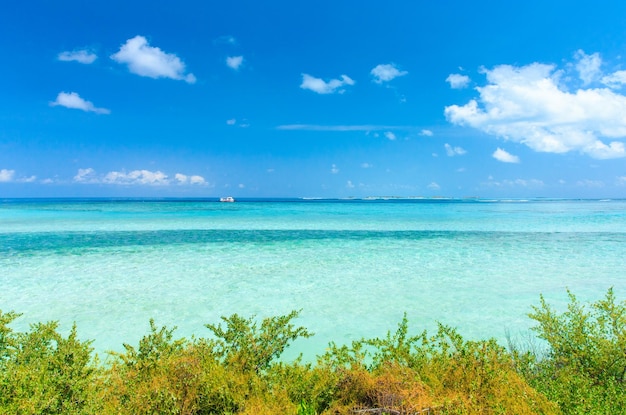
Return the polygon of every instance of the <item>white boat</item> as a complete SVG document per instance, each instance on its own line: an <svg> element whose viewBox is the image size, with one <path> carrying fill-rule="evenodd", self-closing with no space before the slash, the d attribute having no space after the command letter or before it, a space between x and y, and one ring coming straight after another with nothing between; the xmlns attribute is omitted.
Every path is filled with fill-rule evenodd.
<svg viewBox="0 0 626 415"><path fill-rule="evenodd" d="M229 196L227 197L222 197L220 198L220 202L235 202L235 199L233 197Z"/></svg>

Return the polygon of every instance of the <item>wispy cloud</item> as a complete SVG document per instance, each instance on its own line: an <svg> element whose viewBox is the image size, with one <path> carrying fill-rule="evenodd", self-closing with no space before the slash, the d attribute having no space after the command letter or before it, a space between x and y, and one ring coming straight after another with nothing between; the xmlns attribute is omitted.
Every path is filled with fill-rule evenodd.
<svg viewBox="0 0 626 415"><path fill-rule="evenodd" d="M581 180L576 182L576 186L580 187L591 188L601 188L605 187L605 183L604 182L599 180L595 180L585 179L586 180Z"/></svg>
<svg viewBox="0 0 626 415"><path fill-rule="evenodd" d="M237 41L235 37L231 35L226 35L216 38L214 41L215 44L232 45L237 45Z"/></svg>
<svg viewBox="0 0 626 415"><path fill-rule="evenodd" d="M363 131L367 132L370 131L393 130L408 130L413 129L416 127L406 126L380 125L327 125L305 124L286 124L284 125L280 125L275 128L278 130L293 130L316 131Z"/></svg>
<svg viewBox="0 0 626 415"><path fill-rule="evenodd" d="M444 147L447 155L450 157L456 156L458 155L462 155L466 154L466 150L462 148L457 146L455 147L452 146L447 143L445 143Z"/></svg>
<svg viewBox="0 0 626 415"><path fill-rule="evenodd" d="M234 56L230 57L226 57L226 65L232 69L234 70L238 70L241 66L243 63L243 56Z"/></svg>
<svg viewBox="0 0 626 415"><path fill-rule="evenodd" d="M583 81L583 85L587 85L600 78L601 74L602 74L601 69L602 60L598 52L587 56L583 50L579 50L575 53L575 57L578 61L575 66L579 74L580 79Z"/></svg>
<svg viewBox="0 0 626 415"><path fill-rule="evenodd" d="M97 55L89 50L83 49L84 50L66 51L62 52L58 54L57 58L61 61L73 61L78 62L84 64L91 64L97 59Z"/></svg>
<svg viewBox="0 0 626 415"><path fill-rule="evenodd" d="M399 70L395 65L396 64L390 63L392 64L380 64L373 68L370 72L374 79L372 80L376 83L381 84L385 82L388 82L398 77L404 76L408 74L408 72Z"/></svg>
<svg viewBox="0 0 626 415"><path fill-rule="evenodd" d="M511 154L504 150L500 148L496 148L498 149L492 154L492 157L499 161L506 163L519 163L519 157Z"/></svg>
<svg viewBox="0 0 626 415"><path fill-rule="evenodd" d="M332 174L336 174L339 173L339 168L335 165L337 164L332 164L330 171Z"/></svg>
<svg viewBox="0 0 626 415"><path fill-rule="evenodd" d="M99 179L97 178L95 170L92 168L86 168L84 169L79 169L77 173L73 178L74 182L81 183L98 183Z"/></svg>
<svg viewBox="0 0 626 415"><path fill-rule="evenodd" d="M440 190L440 188L441 188L439 184L435 182L431 182L427 187L431 190Z"/></svg>
<svg viewBox="0 0 626 415"><path fill-rule="evenodd" d="M519 178L514 180L506 179L498 181L493 179L492 177L489 177L489 181L481 184L488 187L501 188L520 188L538 189L546 186L542 180L534 179L523 179Z"/></svg>
<svg viewBox="0 0 626 415"><path fill-rule="evenodd" d="M392 141L394 141L398 138L397 137L393 132L389 131L388 131L384 133L384 136L388 139Z"/></svg>
<svg viewBox="0 0 626 415"><path fill-rule="evenodd" d="M460 89L465 88L469 85L470 79L468 76L459 74L451 74L446 78L446 82L448 82L449 83L451 88L456 89Z"/></svg>
<svg viewBox="0 0 626 415"><path fill-rule="evenodd" d="M551 65L534 63L526 66L499 65L490 70L484 69L487 80L486 86L476 88L479 97L462 106L452 105L445 108L445 114L450 123L468 126L503 139L522 143L538 152L561 153L577 151L598 159L626 157L626 148L623 142L610 140L626 138L626 97L608 88L588 88L568 87L562 71ZM599 55L579 55L578 70L583 84L604 79L615 84L621 82L622 73L618 72L601 77L598 72L600 67Z"/></svg>
<svg viewBox="0 0 626 415"><path fill-rule="evenodd" d="M341 75L340 79L332 79L328 81L324 81L323 79L314 77L308 74L302 74L302 82L299 88L310 90L319 94L332 94L337 93L341 94L345 92L344 86L350 86L355 84L355 81L346 75Z"/></svg>
<svg viewBox="0 0 626 415"><path fill-rule="evenodd" d="M110 57L115 61L128 66L129 71L138 75L153 78L168 78L176 80L183 80L189 83L196 83L196 78L192 73L186 74L186 66L175 54L163 52L160 48L150 46L146 38L142 36L136 36L128 40L122 45L119 51Z"/></svg>
<svg viewBox="0 0 626 415"><path fill-rule="evenodd" d="M430 130L426 129L422 129L419 134L419 135L423 136L427 136L430 137L434 135L434 133Z"/></svg>
<svg viewBox="0 0 626 415"><path fill-rule="evenodd" d="M105 108L100 108L96 107L93 103L84 99L80 97L78 93L74 92L66 93L68 92L60 92L57 97L55 101L49 103L52 106L60 106L72 109L78 109L87 112L93 112L99 114L110 114L110 110Z"/></svg>

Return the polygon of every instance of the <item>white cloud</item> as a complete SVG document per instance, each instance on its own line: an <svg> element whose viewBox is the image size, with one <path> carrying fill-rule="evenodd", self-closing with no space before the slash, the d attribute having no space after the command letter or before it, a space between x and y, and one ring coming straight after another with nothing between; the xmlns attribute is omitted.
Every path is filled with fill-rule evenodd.
<svg viewBox="0 0 626 415"><path fill-rule="evenodd" d="M584 179L586 180L581 180L576 183L576 186L590 188L602 188L606 185L603 181Z"/></svg>
<svg viewBox="0 0 626 415"><path fill-rule="evenodd" d="M626 82L626 70L621 70L605 76L601 78L601 82L606 85L613 89L618 89L622 87Z"/></svg>
<svg viewBox="0 0 626 415"><path fill-rule="evenodd" d="M487 80L487 86L476 88L480 98L471 100L464 106L452 105L445 108L445 114L448 120L455 124L469 126L503 139L522 143L538 152L563 153L576 150L598 159L626 157L626 149L623 142L612 141L607 144L602 140L626 137L626 96L618 94L606 88L579 89L572 93L561 84L560 73L553 65L534 63L523 67L500 65L491 70L484 70Z"/></svg>
<svg viewBox="0 0 626 415"><path fill-rule="evenodd" d="M97 183L98 181L95 170L92 168L87 168L85 169L79 169L76 175L75 175L73 179L75 182L82 183Z"/></svg>
<svg viewBox="0 0 626 415"><path fill-rule="evenodd" d="M236 123L236 119L232 118L234 119L230 119L226 121L226 124L229 125L235 125Z"/></svg>
<svg viewBox="0 0 626 415"><path fill-rule="evenodd" d="M446 78L446 82L448 82L449 83L451 88L456 89L460 89L465 88L469 85L470 79L468 76L459 74L451 74Z"/></svg>
<svg viewBox="0 0 626 415"><path fill-rule="evenodd" d="M110 110L105 108L101 108L95 107L93 103L82 98L75 92L65 93L67 92L60 92L57 97L55 101L50 103L51 106L60 106L72 109L79 109L88 112L92 112L100 114L110 114Z"/></svg>
<svg viewBox="0 0 626 415"><path fill-rule="evenodd" d="M334 164L332 164L330 172L333 174L335 174L339 173L339 171L338 167Z"/></svg>
<svg viewBox="0 0 626 415"><path fill-rule="evenodd" d="M138 170L134 170L129 172L119 171L113 171L109 172L103 176L98 176L93 168L88 168L84 169L79 169L77 174L73 177L75 182L89 184L131 185L140 185L165 186L173 184L186 185L206 185L208 184L202 176L196 175L187 175L180 173L176 173L172 179L166 174L160 171Z"/></svg>
<svg viewBox="0 0 626 415"><path fill-rule="evenodd" d="M507 163L519 163L519 157L511 154L504 150L500 148L496 148L498 149L492 154L492 157L499 161Z"/></svg>
<svg viewBox="0 0 626 415"><path fill-rule="evenodd" d="M453 147L447 143L444 145L446 152L446 154L450 157L452 157L458 155L462 155L466 154L466 150L460 147Z"/></svg>
<svg viewBox="0 0 626 415"><path fill-rule="evenodd" d="M11 182L24 183L31 183L36 181L37 177L35 176L16 178L15 175L15 170L4 169L0 169L0 183L7 183Z"/></svg>
<svg viewBox="0 0 626 415"><path fill-rule="evenodd" d="M315 131L364 131L369 132L379 130L404 130L413 128L408 126L378 125L325 125L303 124L289 124L285 125L280 125L275 128L279 130L292 130Z"/></svg>
<svg viewBox="0 0 626 415"><path fill-rule="evenodd" d="M355 186L351 180L348 180L346 183L346 188L347 188L351 189L355 187Z"/></svg>
<svg viewBox="0 0 626 415"><path fill-rule="evenodd" d="M532 189L536 189L544 187L544 182L540 180L536 179L519 179L511 180L507 179L500 181L496 181L490 176L488 177L489 182L483 184L490 187L495 187L499 188L508 187L508 188L521 187Z"/></svg>
<svg viewBox="0 0 626 415"><path fill-rule="evenodd" d="M13 181L15 173L15 170L1 169L0 172L0 182L9 182Z"/></svg>
<svg viewBox="0 0 626 415"><path fill-rule="evenodd" d="M113 171L106 174L101 182L108 184L123 185L166 185L170 183L167 175L160 171L153 172L146 170L135 170L128 173Z"/></svg>
<svg viewBox="0 0 626 415"><path fill-rule="evenodd" d="M365 162L361 164L361 167L366 169L368 168L372 168L373 166L372 164Z"/></svg>
<svg viewBox="0 0 626 415"><path fill-rule="evenodd" d="M327 82L320 78L316 78L307 74L302 74L302 82L299 88L310 90L319 94L328 94L337 93L341 94L346 91L342 88L347 85L354 85L355 81L350 78L346 75L341 75L341 79L333 79Z"/></svg>
<svg viewBox="0 0 626 415"><path fill-rule="evenodd" d="M575 54L575 58L579 60L576 64L576 68L579 73L579 78L583 81L583 85L587 85L593 82L600 77L601 73L601 68L602 61L598 53L594 53L590 55L585 54L584 50L578 50Z"/></svg>
<svg viewBox="0 0 626 415"><path fill-rule="evenodd" d="M388 139L392 141L395 141L397 139L396 135L392 132L390 131L388 131L384 133L384 136Z"/></svg>
<svg viewBox="0 0 626 415"><path fill-rule="evenodd" d="M180 173L176 173L174 177L175 181L179 184L184 185L182 184L203 185L208 184L202 176L194 175L190 176Z"/></svg>
<svg viewBox="0 0 626 415"><path fill-rule="evenodd" d="M428 136L430 137L434 135L434 133L430 130L426 129L422 129L419 134L422 136Z"/></svg>
<svg viewBox="0 0 626 415"><path fill-rule="evenodd" d="M75 51L65 51L58 54L57 58L61 61L75 61L84 64L91 64L97 59L97 55L87 50L77 50Z"/></svg>
<svg viewBox="0 0 626 415"><path fill-rule="evenodd" d="M406 71L402 71L398 70L394 64L379 64L371 70L371 74L374 78L374 82L380 84L384 82L388 82L398 77L407 75L409 73Z"/></svg>
<svg viewBox="0 0 626 415"><path fill-rule="evenodd" d="M231 56L233 57L228 57L226 58L226 62L227 66L235 70L239 69L243 62L243 56Z"/></svg>
<svg viewBox="0 0 626 415"><path fill-rule="evenodd" d="M626 176L621 176L616 178L616 184L620 186L622 186L626 185Z"/></svg>
<svg viewBox="0 0 626 415"><path fill-rule="evenodd" d="M169 78L177 80L183 80L189 83L195 83L197 78L192 74L185 74L186 70L185 64L174 54L163 52L160 48L150 46L146 38L142 36L137 36L128 40L122 45L119 51L111 56L112 59L119 63L128 65L129 71L138 75L153 78Z"/></svg>
<svg viewBox="0 0 626 415"><path fill-rule="evenodd" d="M435 182L431 182L427 187L432 190L440 190L440 185Z"/></svg>

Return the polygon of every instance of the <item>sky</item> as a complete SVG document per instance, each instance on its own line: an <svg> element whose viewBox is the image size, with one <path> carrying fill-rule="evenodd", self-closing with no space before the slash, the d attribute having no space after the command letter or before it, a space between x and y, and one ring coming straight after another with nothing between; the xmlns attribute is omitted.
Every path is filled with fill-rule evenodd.
<svg viewBox="0 0 626 415"><path fill-rule="evenodd" d="M626 2L620 1L440 1L240 1L28 1L4 0L0 18L0 197L339 197L396 196L509 198L543 197L570 198L626 198Z"/></svg>

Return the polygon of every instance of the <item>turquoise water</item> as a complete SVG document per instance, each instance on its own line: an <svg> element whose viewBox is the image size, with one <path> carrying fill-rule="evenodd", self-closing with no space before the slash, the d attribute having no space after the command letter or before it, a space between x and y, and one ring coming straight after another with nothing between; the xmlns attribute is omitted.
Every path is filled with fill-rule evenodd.
<svg viewBox="0 0 626 415"><path fill-rule="evenodd" d="M618 298L626 298L626 200L597 201L541 200L518 201L442 200L376 201L249 201L225 204L212 201L0 200L0 309L24 313L12 326L20 331L37 321L58 320L65 331L76 321L80 337L94 340L96 351L122 350L122 342L134 344L147 332L150 317L159 325L176 326L178 336L204 336L210 334L203 324L218 322L220 316L235 313L265 317L303 309L297 323L316 333L313 338L297 342L290 354L301 352L309 359L322 352L330 340L343 344L362 337L382 336L397 325L406 311L412 330L435 329L437 320L456 327L467 338L495 337L505 345L506 332L525 337L532 322L526 315L541 293L558 308L567 303L567 286L582 300L598 299L613 285Z"/></svg>

